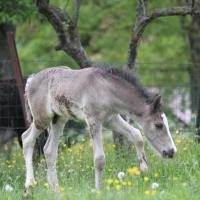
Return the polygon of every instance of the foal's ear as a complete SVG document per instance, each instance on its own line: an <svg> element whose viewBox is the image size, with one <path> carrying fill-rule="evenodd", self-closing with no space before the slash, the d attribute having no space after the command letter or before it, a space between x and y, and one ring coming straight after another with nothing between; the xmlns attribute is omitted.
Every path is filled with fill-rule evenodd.
<svg viewBox="0 0 200 200"><path fill-rule="evenodd" d="M154 113L160 111L161 111L162 105L162 103L161 96L157 94L157 96L156 94L151 105L151 112Z"/></svg>

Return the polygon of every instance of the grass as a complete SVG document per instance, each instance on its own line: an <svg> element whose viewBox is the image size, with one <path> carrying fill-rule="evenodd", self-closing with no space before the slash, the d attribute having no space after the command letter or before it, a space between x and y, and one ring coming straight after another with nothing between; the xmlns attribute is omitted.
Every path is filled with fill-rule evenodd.
<svg viewBox="0 0 200 200"><path fill-rule="evenodd" d="M127 200L141 200L145 199L150 200L176 200L199 200L200 194L200 145L195 142L193 138L179 133L176 138L178 153L175 159L171 160L164 160L160 159L146 146L146 152L149 163L149 171L145 174L138 173L138 162L136 157L135 148L133 147L131 155L128 155L126 147L116 155L115 146L110 143L105 143L106 160L107 160L104 172L102 190L97 192L94 188L94 179L92 155L92 148L91 141L87 141L83 143L75 145L69 149L61 141L59 152L58 168L57 166L60 183L61 191L60 195L52 193L48 188L46 181L46 166L44 158L35 167L35 175L37 182L31 199L42 199L53 200L57 199L84 200L112 200L110 199ZM25 169L21 149L15 145L11 153L5 145L4 152L0 156L0 200L17 200L22 199ZM126 174L121 182L117 177L118 173L122 171ZM9 184L14 190L9 192L4 187ZM155 189L151 188L152 183L158 183L159 187ZM8 155L10 158L8 161Z"/></svg>

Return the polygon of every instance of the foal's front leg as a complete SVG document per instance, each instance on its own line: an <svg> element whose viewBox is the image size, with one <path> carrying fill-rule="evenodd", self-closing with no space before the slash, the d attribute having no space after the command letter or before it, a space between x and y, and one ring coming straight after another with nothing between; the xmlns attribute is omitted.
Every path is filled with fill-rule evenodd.
<svg viewBox="0 0 200 200"><path fill-rule="evenodd" d="M64 135L63 134L64 124L65 126L66 121L65 119L59 118L56 124L51 123L48 140L47 141L44 147L44 152L47 164L47 180L49 184L50 189L55 192L59 192L59 185L57 175L56 166L56 162L58 154L58 148L60 136Z"/></svg>
<svg viewBox="0 0 200 200"><path fill-rule="evenodd" d="M91 136L93 141L93 152L94 160L95 178L95 185L96 189L100 189L101 179L102 174L104 165L105 165L105 156L103 148L102 137L102 125L97 120L93 119L92 119L87 120L87 121L90 131Z"/></svg>
<svg viewBox="0 0 200 200"><path fill-rule="evenodd" d="M142 136L139 130L133 127L123 119L120 115L117 115L113 117L111 121L111 125L114 130L127 136L129 140L133 142L135 144L138 158L139 160L140 166L140 170L143 172L147 170L148 169L147 164L147 163L144 151L144 147L143 140Z"/></svg>

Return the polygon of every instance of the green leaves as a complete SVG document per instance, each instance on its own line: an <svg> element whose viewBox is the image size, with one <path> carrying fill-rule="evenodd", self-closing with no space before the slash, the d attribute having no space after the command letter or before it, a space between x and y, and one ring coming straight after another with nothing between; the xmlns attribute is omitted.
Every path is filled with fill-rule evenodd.
<svg viewBox="0 0 200 200"><path fill-rule="evenodd" d="M9 23L16 24L27 19L34 13L35 9L35 8L34 4L32 0L1 0L0 3L0 23Z"/></svg>

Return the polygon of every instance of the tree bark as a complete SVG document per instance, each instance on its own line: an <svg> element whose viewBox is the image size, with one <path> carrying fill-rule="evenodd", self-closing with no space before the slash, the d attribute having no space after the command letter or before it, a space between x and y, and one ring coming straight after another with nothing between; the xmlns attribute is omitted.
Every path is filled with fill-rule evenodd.
<svg viewBox="0 0 200 200"><path fill-rule="evenodd" d="M4 23L1 23L0 26L0 79L5 78L13 78L14 74L12 67L12 64L10 60L10 54L8 46L6 34L8 30L9 31L15 32L15 27L13 25Z"/></svg>
<svg viewBox="0 0 200 200"><path fill-rule="evenodd" d="M161 17L174 16L180 16L193 15L199 17L200 17L200 12L199 7L195 7L195 0L192 0L192 3L190 3L184 6L167 8L163 8L155 9L149 14L147 8L148 1L146 0L138 0L137 13L136 20L134 24L133 25L132 31L129 43L128 56L128 60L127 65L128 69L133 70L131 71L135 70L135 66L137 54L137 52L142 36L146 27L152 22L157 19Z"/></svg>
<svg viewBox="0 0 200 200"><path fill-rule="evenodd" d="M196 127L198 131L197 132L198 136L200 137L200 132L199 128L200 124L200 17L195 15L193 16L192 17L192 21L190 25L188 35L191 51L191 56L193 64L190 68L189 72L190 76L191 88L191 107L193 112L197 113L197 118ZM200 7L200 2L199 3L198 1L197 6ZM199 141L200 143L200 139L199 138Z"/></svg>
<svg viewBox="0 0 200 200"><path fill-rule="evenodd" d="M80 0L76 0L75 8L74 9L73 15L74 16L70 17L67 12L55 6L49 4L48 0L36 0L36 4L40 13L45 16L56 32L59 40L59 44L54 48L57 50L62 50L74 59L74 60L81 68L90 67L94 64L93 63L90 58L87 54L83 47L81 43L79 31L77 26L79 15L80 4Z"/></svg>

